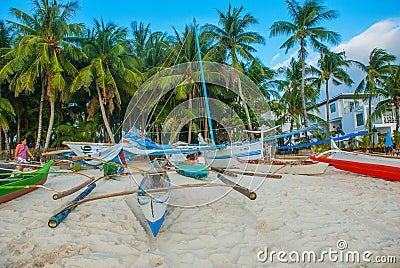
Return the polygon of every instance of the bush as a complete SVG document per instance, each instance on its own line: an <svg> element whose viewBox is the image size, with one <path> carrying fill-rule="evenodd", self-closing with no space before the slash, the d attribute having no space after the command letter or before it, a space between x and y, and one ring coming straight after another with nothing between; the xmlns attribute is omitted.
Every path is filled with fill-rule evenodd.
<svg viewBox="0 0 400 268"><path fill-rule="evenodd" d="M397 145L395 146L400 146L400 132L396 130L394 132L394 138L393 142Z"/></svg>

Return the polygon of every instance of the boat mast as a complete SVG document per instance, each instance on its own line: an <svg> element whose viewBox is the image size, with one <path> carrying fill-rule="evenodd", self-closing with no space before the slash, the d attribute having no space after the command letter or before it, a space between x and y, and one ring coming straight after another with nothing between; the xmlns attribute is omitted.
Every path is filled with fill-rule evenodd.
<svg viewBox="0 0 400 268"><path fill-rule="evenodd" d="M208 122L210 135L210 140L213 145L214 143L214 137L212 128L212 124L211 119L209 106L207 92L203 67L201 54L199 40L197 30L196 20L194 19L193 18L194 28L195 34L197 47L199 60L200 67L202 78L202 83L204 95L206 109Z"/></svg>

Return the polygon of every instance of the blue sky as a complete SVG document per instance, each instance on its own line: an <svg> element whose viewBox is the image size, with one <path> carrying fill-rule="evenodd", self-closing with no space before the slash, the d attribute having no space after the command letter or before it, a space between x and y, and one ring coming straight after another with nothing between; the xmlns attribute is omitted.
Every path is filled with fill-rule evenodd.
<svg viewBox="0 0 400 268"><path fill-rule="evenodd" d="M289 20L285 0L262 0L244 1L230 0L176 1L132 1L114 0L110 1L98 0L79 0L81 7L79 12L71 21L76 22L82 22L88 25L92 25L93 19L103 17L106 22L113 22L121 26L129 27L131 21L150 23L152 31L161 31L172 33L172 26L176 27L181 32L186 25L192 23L194 16L200 26L207 23L218 24L217 8L223 12L226 11L229 3L236 7L243 6L246 12L250 12L259 21L259 25L254 25L251 30L256 31L266 38L266 46L257 46L257 55L266 66L277 67L287 63L297 50L289 51L286 55L284 50L279 48L284 41L284 37L269 38L269 29L274 22L280 20ZM324 5L339 12L340 17L322 25L342 35L342 43L334 49L340 51L345 49L348 57L362 61L366 63L369 52L375 47L381 47L400 58L400 0L325 0ZM10 19L9 8L15 7L29 13L31 9L31 2L23 0L0 0L0 19ZM309 62L315 61L316 55L309 54ZM355 79L358 84L359 74L355 73Z"/></svg>

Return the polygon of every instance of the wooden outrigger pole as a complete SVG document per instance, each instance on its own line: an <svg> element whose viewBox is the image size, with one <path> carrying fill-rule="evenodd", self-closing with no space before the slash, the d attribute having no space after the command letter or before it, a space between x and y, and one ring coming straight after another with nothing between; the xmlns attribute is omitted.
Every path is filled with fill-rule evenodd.
<svg viewBox="0 0 400 268"><path fill-rule="evenodd" d="M57 227L62 220L66 218L71 211L77 206L81 204L102 199L110 198L141 193L147 194L151 194L170 190L185 189L203 188L212 187L229 187L249 198L251 200L255 200L257 196L256 193L251 191L247 188L237 184L231 181L224 176L221 180L224 184L209 183L193 184L188 184L184 185L167 187L163 188L149 189L140 189L129 191L119 192L87 198L88 194L96 187L95 183L90 184L87 189L65 207L61 209L56 213L50 217L48 224L49 227L53 228Z"/></svg>

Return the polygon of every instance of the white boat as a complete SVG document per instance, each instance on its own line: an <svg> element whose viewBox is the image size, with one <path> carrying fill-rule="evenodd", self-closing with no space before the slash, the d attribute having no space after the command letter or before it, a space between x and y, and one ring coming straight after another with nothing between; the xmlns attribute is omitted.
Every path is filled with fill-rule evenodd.
<svg viewBox="0 0 400 268"><path fill-rule="evenodd" d="M171 187L170 179L165 171L151 171L144 174L142 181L141 181L138 189L143 191L137 194L137 199L140 207L145 217L154 237L156 237L159 232L161 227L164 222L171 191L170 187ZM161 190L150 194L145 192L145 191L151 189L159 189Z"/></svg>
<svg viewBox="0 0 400 268"><path fill-rule="evenodd" d="M244 161L249 160L253 160L262 158L262 145L261 141L257 140L256 141L236 143L230 144L225 148L212 151L203 152L210 166L217 168L225 168L238 167L240 163L235 159L237 158Z"/></svg>
<svg viewBox="0 0 400 268"><path fill-rule="evenodd" d="M282 161L278 160L270 161L261 160L257 161L253 161L245 162L240 163L239 167L241 170L259 172L259 173L280 174L306 175L319 175L324 174L326 170L329 165L328 163L323 163L315 161L307 160L294 160Z"/></svg>

